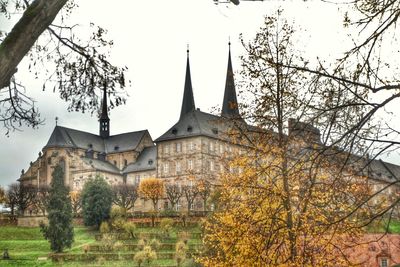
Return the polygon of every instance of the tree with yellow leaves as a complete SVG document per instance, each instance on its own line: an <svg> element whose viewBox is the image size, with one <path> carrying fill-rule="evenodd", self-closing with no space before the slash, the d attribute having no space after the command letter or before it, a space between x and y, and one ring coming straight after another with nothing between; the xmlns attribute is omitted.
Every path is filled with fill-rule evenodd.
<svg viewBox="0 0 400 267"><path fill-rule="evenodd" d="M74 217L77 217L79 214L82 207L81 194L81 192L79 191L71 191L70 194L71 204Z"/></svg>
<svg viewBox="0 0 400 267"><path fill-rule="evenodd" d="M152 201L153 205L154 211L157 211L157 205L159 200L163 197L164 193L164 183L161 179L153 178L148 178L141 180L141 181L139 185L139 192L145 199L149 199Z"/></svg>
<svg viewBox="0 0 400 267"><path fill-rule="evenodd" d="M239 131L243 136L234 142L247 147L247 153L233 155L226 163L229 170L221 175L219 188L221 192L219 199L223 207L215 212L205 223L204 243L207 251L198 259L205 266L349 266L347 248L355 245L364 225L368 223L374 210L367 204L370 199L368 180L355 166L356 157L351 153L338 149L335 145L354 148L362 148L362 142L354 143L355 135L351 130L342 135L346 128L359 120L366 111L356 102L333 82L324 80L316 75L285 67L292 64L303 66L309 64L294 48L294 28L281 18L282 11L280 9L274 17L266 17L265 24L252 43L244 44L247 54L243 59L243 77L250 80L246 85L246 91L251 93L246 118L257 127L240 126ZM325 129L322 134L313 124ZM361 129L355 134L362 135Z"/></svg>

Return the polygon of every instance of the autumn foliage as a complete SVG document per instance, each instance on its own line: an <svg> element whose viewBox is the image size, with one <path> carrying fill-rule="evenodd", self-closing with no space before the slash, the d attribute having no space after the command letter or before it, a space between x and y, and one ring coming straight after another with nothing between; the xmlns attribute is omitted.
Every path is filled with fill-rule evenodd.
<svg viewBox="0 0 400 267"><path fill-rule="evenodd" d="M156 210L159 199L164 195L164 184L162 180L161 179L153 178L148 178L141 181L139 187L139 194L141 194L145 199L149 199L152 201L154 210Z"/></svg>

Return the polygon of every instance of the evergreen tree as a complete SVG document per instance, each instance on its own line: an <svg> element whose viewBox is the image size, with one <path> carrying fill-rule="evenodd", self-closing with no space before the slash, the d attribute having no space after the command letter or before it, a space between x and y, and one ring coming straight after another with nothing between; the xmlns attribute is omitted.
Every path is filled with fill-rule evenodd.
<svg viewBox="0 0 400 267"><path fill-rule="evenodd" d="M112 190L109 184L101 177L97 176L95 179L91 179L85 183L84 187L82 191L82 202L83 216L84 222L86 226L95 226L98 228L103 221L109 218L111 206L112 206Z"/></svg>
<svg viewBox="0 0 400 267"><path fill-rule="evenodd" d="M73 237L74 235L72 223L72 208L68 188L64 184L64 172L61 166L57 165L53 172L48 205L47 207L49 223L48 225L41 224L41 229L46 240L49 240L51 246L51 250L55 252L62 252L64 248L70 248L73 242Z"/></svg>

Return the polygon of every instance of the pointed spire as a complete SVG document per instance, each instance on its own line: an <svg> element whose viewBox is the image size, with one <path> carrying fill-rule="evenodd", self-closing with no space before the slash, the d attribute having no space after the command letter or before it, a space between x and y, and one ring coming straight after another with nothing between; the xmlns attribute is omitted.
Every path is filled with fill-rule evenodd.
<svg viewBox="0 0 400 267"><path fill-rule="evenodd" d="M109 137L110 127L110 121L108 115L107 96L106 88L107 84L105 81L103 91L102 110L100 117L100 136L103 138L107 138Z"/></svg>
<svg viewBox="0 0 400 267"><path fill-rule="evenodd" d="M184 93L182 103L180 118L181 118L186 114L191 111L195 110L195 106L193 92L192 87L190 70L189 57L189 47L187 50L187 56L186 75L185 80Z"/></svg>
<svg viewBox="0 0 400 267"><path fill-rule="evenodd" d="M237 100L234 79L232 64L231 59L231 52L230 48L231 44L229 40L229 48L228 63L225 88L223 103L222 107L221 116L226 117L234 117L238 118L240 117Z"/></svg>

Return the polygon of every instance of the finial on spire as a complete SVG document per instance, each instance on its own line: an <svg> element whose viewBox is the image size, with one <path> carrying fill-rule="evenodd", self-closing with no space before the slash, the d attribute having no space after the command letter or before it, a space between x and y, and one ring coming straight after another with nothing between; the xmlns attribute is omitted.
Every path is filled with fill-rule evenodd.
<svg viewBox="0 0 400 267"><path fill-rule="evenodd" d="M58 119L59 119L56 115L55 120L56 126L58 126Z"/></svg>
<svg viewBox="0 0 400 267"><path fill-rule="evenodd" d="M187 55L189 58L189 44L187 44Z"/></svg>

